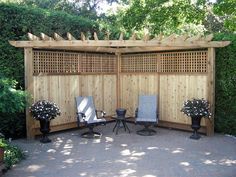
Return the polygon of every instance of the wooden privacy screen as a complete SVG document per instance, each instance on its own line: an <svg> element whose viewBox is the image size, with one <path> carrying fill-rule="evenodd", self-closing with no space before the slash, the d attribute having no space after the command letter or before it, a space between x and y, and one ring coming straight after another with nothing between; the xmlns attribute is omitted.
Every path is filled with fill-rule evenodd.
<svg viewBox="0 0 236 177"><path fill-rule="evenodd" d="M54 51L38 51L34 50L33 55L33 64L34 74L36 75L41 73L54 74L67 74L90 73L115 73L116 71L116 56L114 55L103 54L83 53L62 52Z"/></svg>
<svg viewBox="0 0 236 177"><path fill-rule="evenodd" d="M52 131L57 130L75 127L76 118L75 97L79 95L85 96L89 95L93 96L96 108L104 110L110 115L115 114L115 110L118 105L127 109L127 114L134 116L134 112L138 105L138 95L158 95L159 119L162 121L186 125L190 125L190 119L183 115L180 111L184 100L194 98L208 98L208 52L204 50L172 52L146 53L117 55L107 54L87 53L37 50L33 50L32 56L33 60L33 81L34 92L33 90L34 101L41 99L48 99L57 103L62 110L62 115L58 118L52 121ZM36 123L33 128L38 129L39 125ZM204 119L201 125L206 126Z"/></svg>
<svg viewBox="0 0 236 177"><path fill-rule="evenodd" d="M160 56L161 68L161 72L166 73L171 72L175 73L176 72L181 72L186 73L184 72L197 73L195 72L206 73L207 71L207 51L190 51L186 52L175 52L161 53Z"/></svg>

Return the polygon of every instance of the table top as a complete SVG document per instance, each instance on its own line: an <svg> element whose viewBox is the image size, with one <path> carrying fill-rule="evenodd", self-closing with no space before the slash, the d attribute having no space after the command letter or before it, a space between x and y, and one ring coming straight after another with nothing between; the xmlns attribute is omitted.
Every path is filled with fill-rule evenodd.
<svg viewBox="0 0 236 177"><path fill-rule="evenodd" d="M128 115L124 117L119 117L116 115L112 115L111 118L119 120L122 120L132 118L132 117Z"/></svg>

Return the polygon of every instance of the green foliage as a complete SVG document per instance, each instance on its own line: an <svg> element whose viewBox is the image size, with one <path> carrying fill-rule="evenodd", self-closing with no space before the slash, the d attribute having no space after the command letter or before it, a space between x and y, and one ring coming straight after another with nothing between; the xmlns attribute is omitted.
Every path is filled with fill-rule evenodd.
<svg viewBox="0 0 236 177"><path fill-rule="evenodd" d="M19 112L23 112L24 109L27 104L26 100L29 98L28 94L25 92L21 90L17 90L16 87L17 82L14 80L8 79L4 77L0 77L0 101L1 99L0 106L0 132L4 134L7 137L17 137L24 134L25 132L25 120L23 114L19 114Z"/></svg>
<svg viewBox="0 0 236 177"><path fill-rule="evenodd" d="M27 96L26 92L25 92L21 90L16 90L16 86L17 82L15 80L11 80L3 77L0 77L0 101L1 99L0 106L0 112L3 113L14 113L19 112L24 110L26 103L26 96Z"/></svg>
<svg viewBox="0 0 236 177"><path fill-rule="evenodd" d="M7 145L4 149L5 150L4 155L4 163L7 169L11 168L12 166L20 161L24 158L24 154L22 150L16 146L14 146L10 144L5 141Z"/></svg>
<svg viewBox="0 0 236 177"><path fill-rule="evenodd" d="M216 108L215 123L215 127L216 131L218 131L229 134L236 135L236 79L236 34L217 34L214 40L227 40L232 41L230 45L224 48L220 48L216 50Z"/></svg>
<svg viewBox="0 0 236 177"><path fill-rule="evenodd" d="M17 0L19 1L13 0L8 0L8 1L13 3L17 3L21 5L25 5L31 7L35 7L44 9L61 11L65 12L69 14L82 16L87 17L90 19L95 19L99 18L99 13L98 13L102 8L103 10L104 3L106 3L110 4L114 2L123 2L126 0L73 0L75 1L67 0Z"/></svg>
<svg viewBox="0 0 236 177"><path fill-rule="evenodd" d="M0 111L0 132L4 134L6 138L17 138L22 137L26 135L26 127L25 114L23 113L1 113Z"/></svg>
<svg viewBox="0 0 236 177"><path fill-rule="evenodd" d="M70 15L64 12L60 12L49 10L44 10L39 8L20 6L16 4L8 4L0 3L0 62L0 67L1 69L0 74L3 73L7 77L16 79L23 88L24 82L24 69L23 50L12 47L8 42L8 40L23 40L27 39L27 32L30 32L36 35L39 35L41 31L50 36L52 36L54 32L56 32L66 38L66 32L69 32L76 37L80 36L80 32L84 31L85 32L93 33L94 31L98 31L98 24L94 21L90 20L86 17L76 16Z"/></svg>
<svg viewBox="0 0 236 177"><path fill-rule="evenodd" d="M5 142L4 138L0 138L0 148L5 148L7 145L6 140Z"/></svg>
<svg viewBox="0 0 236 177"><path fill-rule="evenodd" d="M188 32L191 30L196 33L199 33L199 31L194 31L196 25L200 25L204 19L206 15L205 6L206 2L203 0L198 0L195 4L191 3L191 1L187 0L175 0L171 1L167 0L149 0L145 1L139 0L133 0L129 8L121 14L123 23L125 28L129 30L139 30L143 28L147 28L152 34L157 34L161 32L168 35L168 34L175 33L179 34Z"/></svg>
<svg viewBox="0 0 236 177"><path fill-rule="evenodd" d="M214 12L219 15L224 17L225 18L224 23L225 27L230 31L232 32L236 32L236 1L234 0L218 0L216 4L214 6Z"/></svg>

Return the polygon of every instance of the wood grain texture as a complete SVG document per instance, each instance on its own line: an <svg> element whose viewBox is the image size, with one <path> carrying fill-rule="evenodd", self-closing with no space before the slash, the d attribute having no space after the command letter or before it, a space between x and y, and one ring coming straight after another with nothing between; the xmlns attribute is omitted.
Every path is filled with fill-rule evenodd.
<svg viewBox="0 0 236 177"><path fill-rule="evenodd" d="M194 98L203 98L207 99L207 75L203 76L203 75L199 76L191 75L187 76L181 75L161 75L160 78L160 120L171 122L188 124L192 123L190 118L186 116L180 111L183 105L184 101ZM203 118L202 124L203 126L205 125L205 121Z"/></svg>
<svg viewBox="0 0 236 177"><path fill-rule="evenodd" d="M120 96L121 102L121 107L127 109L127 114L130 116L134 116L135 110L138 106L138 96L141 95L158 95L158 76L157 74L141 75L143 74L138 75L126 74L128 75L122 74L120 77L120 92L121 98Z"/></svg>

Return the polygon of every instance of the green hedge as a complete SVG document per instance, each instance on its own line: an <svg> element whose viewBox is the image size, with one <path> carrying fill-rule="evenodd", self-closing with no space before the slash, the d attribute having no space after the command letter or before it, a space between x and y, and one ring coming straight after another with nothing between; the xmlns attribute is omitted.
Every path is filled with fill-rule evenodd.
<svg viewBox="0 0 236 177"><path fill-rule="evenodd" d="M50 36L52 36L55 31L62 36L66 38L66 32L69 32L76 37L80 36L80 32L88 32L92 33L99 30L98 23L85 17L69 15L69 14L62 12L46 10L41 9L37 8L21 6L14 4L10 4L0 3L0 70L0 76L3 75L8 78L15 80L19 83L16 88L24 87L24 54L23 49L18 49L12 46L7 42L10 40L23 40L27 39L27 33L29 32L39 36L41 31L42 32ZM25 117L24 113L12 113L8 111L0 111L0 132L4 133L6 137L10 137L15 138L21 136L25 134ZM9 104L11 102L4 102L4 104L7 103Z"/></svg>
<svg viewBox="0 0 236 177"><path fill-rule="evenodd" d="M226 47L217 49L216 52L216 104L215 127L216 131L233 135L236 135L236 34L216 34L214 40L227 40L232 41L230 45Z"/></svg>
<svg viewBox="0 0 236 177"><path fill-rule="evenodd" d="M42 32L50 36L52 36L54 32L56 32L66 38L66 32L70 32L72 34L76 37L80 36L80 32L88 32L93 33L94 31L98 31L98 23L85 17L69 15L69 14L62 12L45 10L37 8L33 8L11 4L0 3L0 62L1 73L9 78L13 78L19 82L21 86L24 86L24 70L23 49L17 49L9 45L8 40L20 40L27 39L27 33L30 32L34 34L39 36L41 31Z"/></svg>

